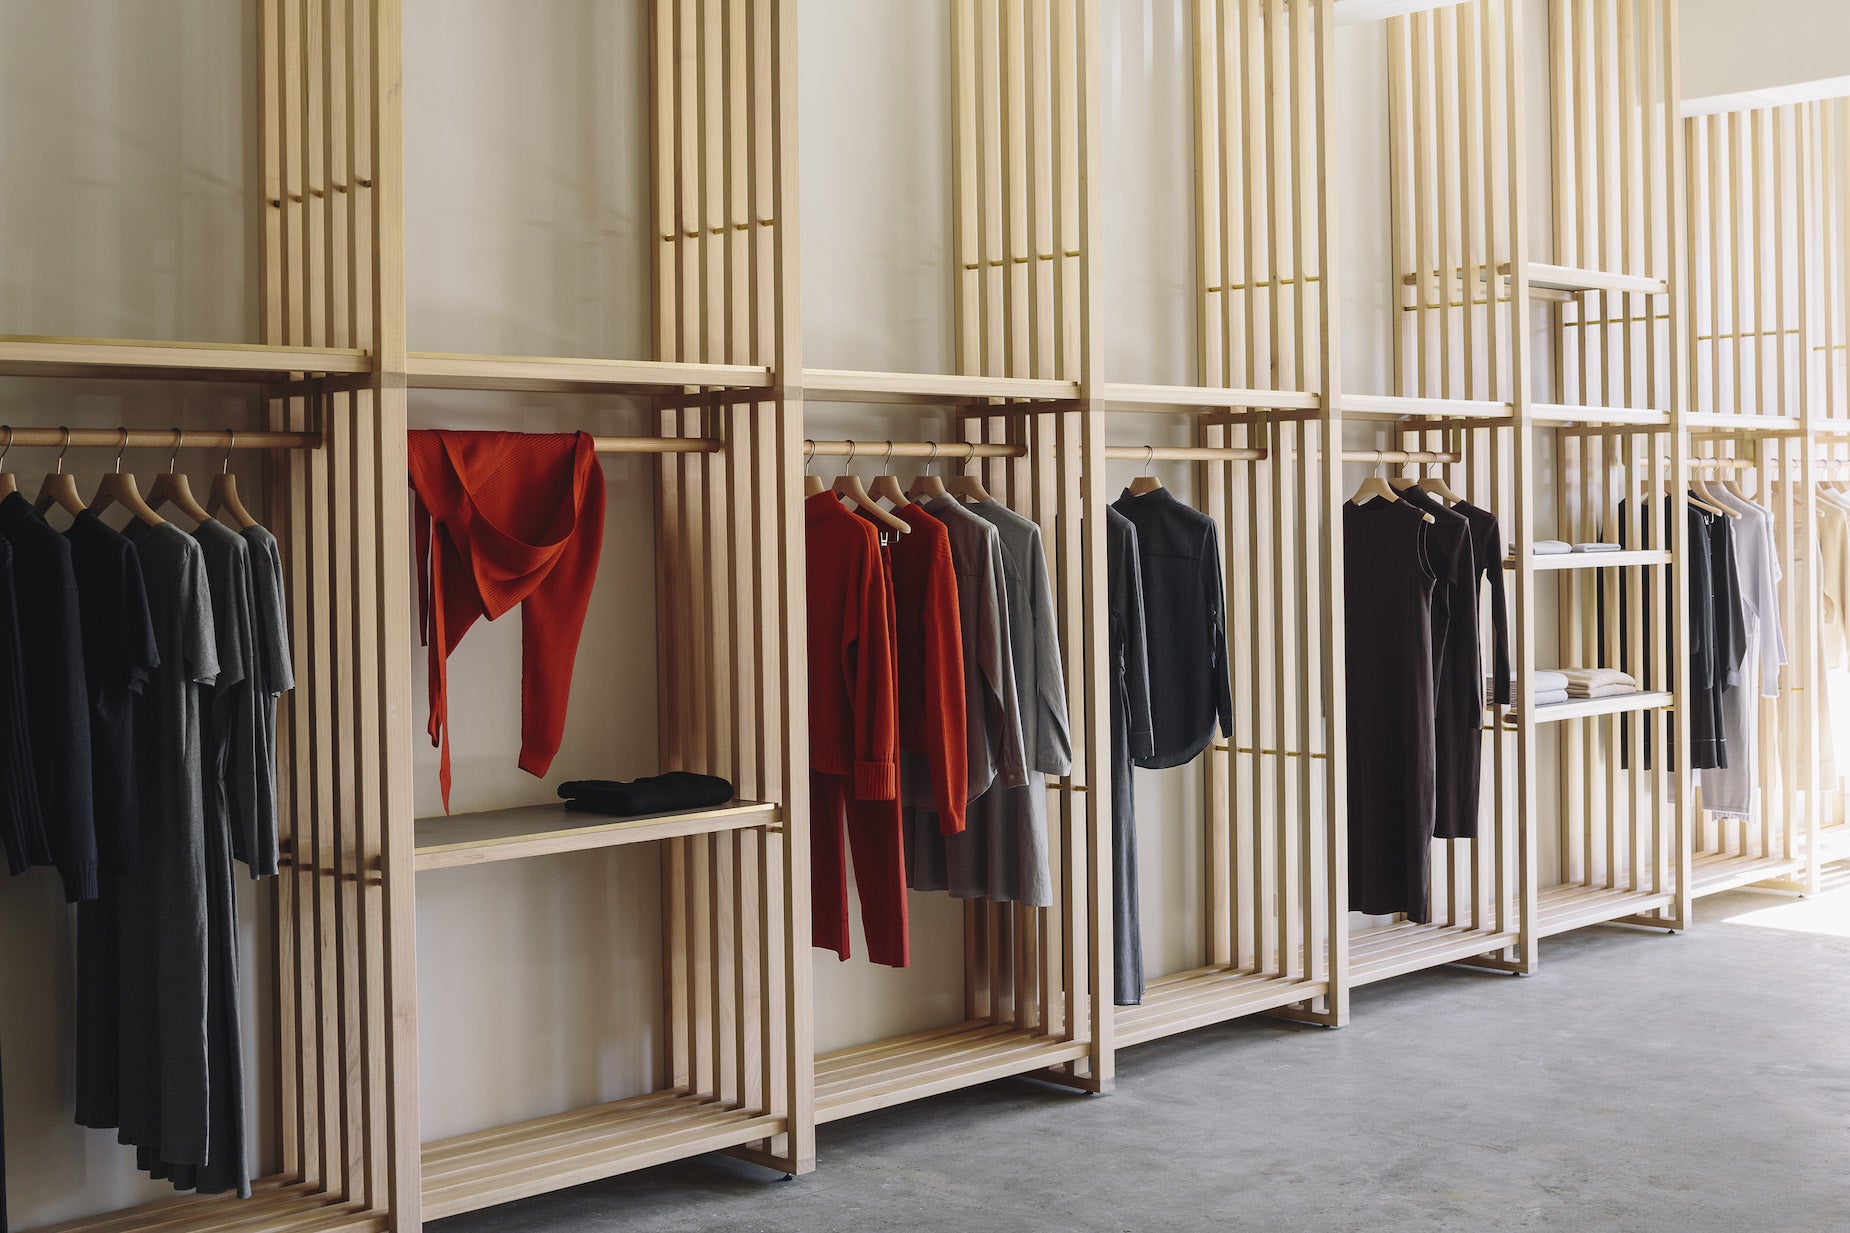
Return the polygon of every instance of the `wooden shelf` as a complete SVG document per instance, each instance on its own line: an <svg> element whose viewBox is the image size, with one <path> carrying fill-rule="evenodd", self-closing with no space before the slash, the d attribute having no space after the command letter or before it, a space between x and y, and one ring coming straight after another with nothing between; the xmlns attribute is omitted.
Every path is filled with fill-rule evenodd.
<svg viewBox="0 0 1850 1233"><path fill-rule="evenodd" d="M1737 432L1747 431L1770 436L1789 436L1803 433L1799 417L1739 412L1710 412L1689 412L1683 416L1684 424L1699 436L1708 435L1700 430L1710 430L1722 436L1731 436Z"/></svg>
<svg viewBox="0 0 1850 1233"><path fill-rule="evenodd" d="M978 1020L853 1047L817 1057L815 1073L817 1121L826 1122L1046 1068L1088 1055L1089 1045L1000 1023Z"/></svg>
<svg viewBox="0 0 1850 1233"><path fill-rule="evenodd" d="M422 1150L423 1219L427 1222L672 1161L730 1148L785 1132L787 1120L668 1090L425 1144Z"/></svg>
<svg viewBox="0 0 1850 1233"><path fill-rule="evenodd" d="M760 802L736 801L716 808L619 818L567 811L561 803L418 819L415 824L416 868L419 872L627 845L696 834L706 834L774 825L778 818L777 806Z"/></svg>
<svg viewBox="0 0 1850 1233"><path fill-rule="evenodd" d="M411 352L407 358L407 375L410 388L658 396L681 393L689 387L717 390L769 388L772 384L770 369L759 366L625 360Z"/></svg>
<svg viewBox="0 0 1850 1233"><path fill-rule="evenodd" d="M1730 853L1700 852L1693 855L1691 866L1691 896L1698 898L1769 880L1790 877L1804 870L1805 862L1802 858L1758 857Z"/></svg>
<svg viewBox="0 0 1850 1233"><path fill-rule="evenodd" d="M1327 981L1292 979L1228 968L1208 967L1169 975L1149 982L1141 1006L1119 1007L1114 1014L1114 1045L1123 1047L1271 1010L1321 996L1328 991Z"/></svg>
<svg viewBox="0 0 1850 1233"><path fill-rule="evenodd" d="M1535 555L1533 559L1533 568L1538 572L1599 569L1605 567L1652 566L1667 566L1672 558L1667 550L1619 550L1617 551ZM1505 569L1514 570L1521 564L1517 558L1507 556L1503 562Z"/></svg>
<svg viewBox="0 0 1850 1233"><path fill-rule="evenodd" d="M372 372L371 359L360 350L257 345L0 335L0 375L12 376L118 380L208 381L262 383L281 381L299 375L360 374Z"/></svg>
<svg viewBox="0 0 1850 1233"><path fill-rule="evenodd" d="M1544 888L1538 894L1535 928L1538 936L1546 937L1651 911L1669 905L1675 897L1667 892L1645 892L1568 883Z"/></svg>
<svg viewBox="0 0 1850 1233"><path fill-rule="evenodd" d="M1246 410L1272 410L1317 411L1321 405L1320 395L1310 392L1209 387L1108 383L1101 386L1098 401L1103 409L1119 411L1188 412Z"/></svg>
<svg viewBox="0 0 1850 1233"><path fill-rule="evenodd" d="M391 1223L388 1216L288 1179L272 1178L255 1182L250 1200L239 1200L231 1196L179 1195L128 1209L36 1228L32 1233L155 1233L168 1229L190 1233L388 1233Z"/></svg>
<svg viewBox="0 0 1850 1233"><path fill-rule="evenodd" d="M985 403L997 399L1016 402L1074 400L1079 396L1078 382L1043 379L992 377L946 374L820 369L803 369L803 392L806 400L824 402L893 403L932 406L954 406Z"/></svg>
<svg viewBox="0 0 1850 1233"><path fill-rule="evenodd" d="M1520 935L1515 931L1496 932L1457 925L1425 924L1403 921L1393 924L1352 930L1350 937L1350 984L1358 986L1461 961L1514 946Z"/></svg>
<svg viewBox="0 0 1850 1233"><path fill-rule="evenodd" d="M1641 428L1667 428L1671 422L1668 412L1645 408L1608 407L1559 403L1536 403L1531 405L1531 419L1538 426L1551 428L1581 426L1617 426Z"/></svg>
<svg viewBox="0 0 1850 1233"><path fill-rule="evenodd" d="M1648 295L1665 295L1669 287L1664 279L1542 263L1530 262L1526 268L1531 289L1576 293L1599 292L1632 293Z"/></svg>
<svg viewBox="0 0 1850 1233"><path fill-rule="evenodd" d="M1508 403L1484 400L1449 399L1388 395L1342 394L1339 401L1340 414L1346 418L1369 418L1397 420L1407 418L1502 420L1511 417L1513 407Z"/></svg>
<svg viewBox="0 0 1850 1233"><path fill-rule="evenodd" d="M1673 703L1673 694L1661 691L1638 691L1633 693L1588 699L1571 699L1566 702L1541 705L1536 708L1536 723L1549 723L1612 714L1640 712L1665 708Z"/></svg>

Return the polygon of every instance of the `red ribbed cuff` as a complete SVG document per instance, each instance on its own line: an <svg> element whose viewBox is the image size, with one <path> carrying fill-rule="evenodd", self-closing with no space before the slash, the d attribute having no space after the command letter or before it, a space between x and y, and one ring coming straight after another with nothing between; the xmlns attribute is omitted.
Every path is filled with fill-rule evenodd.
<svg viewBox="0 0 1850 1233"><path fill-rule="evenodd" d="M856 760L854 767L855 794L858 799L866 801L880 801L896 799L898 790L898 774L896 761L874 762Z"/></svg>

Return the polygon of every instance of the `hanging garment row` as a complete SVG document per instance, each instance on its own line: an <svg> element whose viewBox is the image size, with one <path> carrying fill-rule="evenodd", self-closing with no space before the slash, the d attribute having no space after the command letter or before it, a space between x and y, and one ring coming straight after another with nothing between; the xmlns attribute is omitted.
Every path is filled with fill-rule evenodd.
<svg viewBox="0 0 1850 1233"><path fill-rule="evenodd" d="M1210 746L1216 732L1229 739L1233 731L1230 666L1227 651L1226 603L1218 532L1213 518L1184 504L1147 471L1129 485L1107 511L1108 594L1111 644L1112 794L1114 853L1114 1000L1119 1006L1140 1004L1146 987L1139 894L1133 766L1153 770L1185 766Z"/></svg>
<svg viewBox="0 0 1850 1233"><path fill-rule="evenodd" d="M33 503L19 493L14 475L0 473L0 753L5 769L0 815L10 873L54 865L76 916L74 1065L78 1124L117 1131L119 1142L136 1148L139 1168L181 1190L248 1195L234 859L258 879L278 872L275 701L294 686L281 561L276 539L244 509L227 459L203 507L174 465L185 436L175 433L174 456L145 499L118 459L86 506L60 456ZM112 504L131 515L119 532L99 517ZM70 516L63 532L46 519L55 508ZM190 534L163 517L164 510L195 524Z"/></svg>
<svg viewBox="0 0 1850 1233"><path fill-rule="evenodd" d="M1688 610L1689 758L1707 809L1746 817L1753 801L1752 762L1758 719L1749 681L1757 675L1759 690L1772 689L1777 697L1778 671L1786 660L1775 591L1778 577L1771 510L1734 491L1717 492L1699 479L1687 492L1685 577ZM1672 498L1667 490L1658 498L1618 502L1616 539L1624 543L1636 503L1640 511L1640 543L1656 548L1652 505L1661 505L1663 522L1671 518ZM1652 592L1647 587L1642 598L1645 646L1641 649L1639 678L1646 689L1673 687L1674 677L1657 685L1651 647L1670 634L1657 626ZM1628 588L1620 587L1618 597L1620 658L1631 660ZM1747 672L1751 640L1761 663L1758 673ZM1643 745L1647 768L1652 754L1651 730L1646 726ZM1597 599L1603 633L1606 598L1604 586ZM1621 766L1629 766L1629 741L1622 741ZM1631 720L1622 716L1622 734Z"/></svg>
<svg viewBox="0 0 1850 1233"><path fill-rule="evenodd" d="M1431 921L1431 840L1477 838L1486 680L1479 634L1483 591L1489 590L1492 636L1491 702L1502 706L1511 701L1508 625L1500 531L1496 515L1462 499L1438 477L1386 481L1377 474L1367 479L1343 507L1346 655L1350 909L1373 915L1404 914L1417 924Z"/></svg>
<svg viewBox="0 0 1850 1233"><path fill-rule="evenodd" d="M900 968L910 964L906 888L1041 907L1052 904L1044 777L1070 771L1071 737L1052 597L1039 526L993 498L972 474L942 480L927 467L905 491L887 468L869 490L848 470L827 490L813 475L805 483L810 701L814 945L850 957L846 864L853 859L871 961ZM1021 454L1020 446L952 447L968 457ZM810 454L834 448L810 443Z"/></svg>
<svg viewBox="0 0 1850 1233"><path fill-rule="evenodd" d="M1737 668L1719 689L1719 725L1727 755L1725 765L1700 768L1696 777L1703 810L1722 816L1754 820L1764 785L1757 784L1760 700L1780 697L1780 671L1789 661L1777 588L1782 576L1774 512L1767 505L1753 500L1730 478L1712 485L1697 477L1690 493L1716 531L1711 550L1733 554L1719 571L1711 570L1710 606L1727 605L1729 611L1712 619L1717 626L1739 632ZM1850 504L1839 504L1832 515L1841 521L1850 517Z"/></svg>

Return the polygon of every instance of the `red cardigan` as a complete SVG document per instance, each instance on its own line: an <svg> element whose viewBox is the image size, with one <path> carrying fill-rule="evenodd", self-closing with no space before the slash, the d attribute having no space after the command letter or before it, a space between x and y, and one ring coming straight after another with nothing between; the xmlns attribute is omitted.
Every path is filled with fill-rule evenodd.
<svg viewBox="0 0 1850 1233"><path fill-rule="evenodd" d="M905 504L895 513L914 528L885 545L890 565L896 629L896 671L900 749L927 757L933 801L943 834L961 833L966 826L967 760L967 721L959 597L948 534L942 522L916 504Z"/></svg>
<svg viewBox="0 0 1850 1233"><path fill-rule="evenodd" d="M822 492L805 500L806 527L810 765L816 771L851 778L857 799L890 800L897 796L897 723L891 600L877 532L868 523L849 512L832 492Z"/></svg>
<svg viewBox="0 0 1850 1233"><path fill-rule="evenodd" d="M429 651L429 735L441 750L440 781L446 812L451 788L446 660L478 618L495 619L522 604L522 744L518 766L536 776L546 773L562 739L574 661L601 550L606 491L590 435L419 430L409 433L409 480L415 495L415 529L421 633Z"/></svg>

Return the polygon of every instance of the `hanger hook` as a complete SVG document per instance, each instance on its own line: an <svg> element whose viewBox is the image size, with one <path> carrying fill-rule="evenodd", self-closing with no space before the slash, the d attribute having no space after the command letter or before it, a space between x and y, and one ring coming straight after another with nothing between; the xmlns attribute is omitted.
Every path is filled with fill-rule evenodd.
<svg viewBox="0 0 1850 1233"><path fill-rule="evenodd" d="M1143 470L1147 474L1151 471L1153 462L1154 449L1154 445L1146 445L1146 447Z"/></svg>
<svg viewBox="0 0 1850 1233"><path fill-rule="evenodd" d="M927 475L933 473L939 450L939 443L935 441L930 443L930 451L924 471Z"/></svg>
<svg viewBox="0 0 1850 1233"><path fill-rule="evenodd" d="M230 461L236 446L236 434L235 429L228 429L229 440L221 467L221 474L228 474Z"/></svg>
<svg viewBox="0 0 1850 1233"><path fill-rule="evenodd" d="M0 447L0 469L3 469L6 456L10 451L13 442L14 430L10 424L0 427L4 429L5 435L4 447Z"/></svg>
<svg viewBox="0 0 1850 1233"><path fill-rule="evenodd" d="M63 437L55 468L57 473L62 474L65 455L69 448L71 437L71 429L61 426Z"/></svg>
<svg viewBox="0 0 1850 1233"><path fill-rule="evenodd" d="M1375 476L1379 478L1383 477L1385 460L1383 451L1377 450L1375 453Z"/></svg>
<svg viewBox="0 0 1850 1233"><path fill-rule="evenodd" d="M964 442L966 451L961 471L967 474L970 466L976 457L975 453L976 445L972 442Z"/></svg>
<svg viewBox="0 0 1850 1233"><path fill-rule="evenodd" d="M885 442L886 446L886 450L883 462L883 473L890 473L892 460L894 453L894 443L890 438Z"/></svg>
<svg viewBox="0 0 1850 1233"><path fill-rule="evenodd" d="M170 457L169 474L175 473L177 466L177 457L183 445L184 439L184 434L183 430L176 428L174 449Z"/></svg>
<svg viewBox="0 0 1850 1233"><path fill-rule="evenodd" d="M816 442L812 439L805 439L804 446L804 471L807 475L814 458L816 449Z"/></svg>
<svg viewBox="0 0 1850 1233"><path fill-rule="evenodd" d="M852 439L847 440L848 451L847 458L843 468L845 473L851 471L858 448L856 442Z"/></svg>
<svg viewBox="0 0 1850 1233"><path fill-rule="evenodd" d="M129 430L124 426L119 426L118 430L121 435L115 460L115 472L120 475L123 454L127 447L129 438Z"/></svg>

